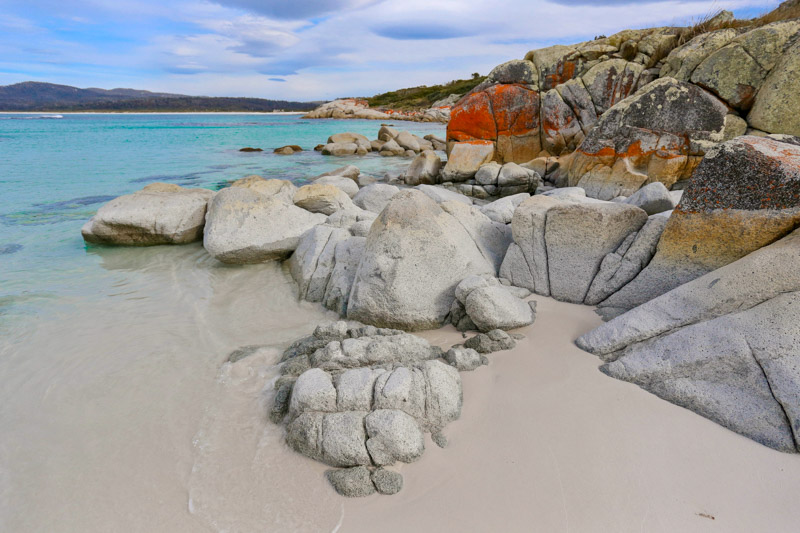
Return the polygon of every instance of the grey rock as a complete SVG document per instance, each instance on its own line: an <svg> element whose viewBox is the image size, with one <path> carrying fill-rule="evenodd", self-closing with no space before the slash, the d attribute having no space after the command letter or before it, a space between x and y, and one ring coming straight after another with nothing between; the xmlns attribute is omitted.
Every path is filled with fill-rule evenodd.
<svg viewBox="0 0 800 533"><path fill-rule="evenodd" d="M269 197L274 196L288 203L292 203L293 197L298 188L291 182L287 180L267 179L257 175L251 175L235 181L231 185L231 187L241 187L250 189Z"/></svg>
<svg viewBox="0 0 800 533"><path fill-rule="evenodd" d="M637 231L645 224L648 218L645 212L634 206L610 203L579 204L555 206L547 211L546 226L545 230L550 293L554 298L574 303L582 303L587 295L590 284L599 270L604 257L615 250L630 233Z"/></svg>
<svg viewBox="0 0 800 533"><path fill-rule="evenodd" d="M295 251L289 260L289 270L299 289L298 294L299 298L314 302L323 301L327 285L335 264L335 251L337 244L349 238L351 234L346 230L324 225L320 225L312 228L302 235Z"/></svg>
<svg viewBox="0 0 800 533"><path fill-rule="evenodd" d="M507 163L502 166L499 172L497 180L497 185L501 187L516 186L525 186L535 191L541 181L538 175L532 170L522 167L515 163Z"/></svg>
<svg viewBox="0 0 800 533"><path fill-rule="evenodd" d="M344 467L370 464L371 460L365 444L366 439L365 424L365 412L347 411L343 412L326 413L323 418L322 429L322 440L321 445L324 462L332 466L340 466Z"/></svg>
<svg viewBox="0 0 800 533"><path fill-rule="evenodd" d="M296 417L307 411L332 412L336 410L336 392L330 375L319 368L312 368L299 376L293 388L289 408L290 416Z"/></svg>
<svg viewBox="0 0 800 533"><path fill-rule="evenodd" d="M327 176L339 176L348 178L354 181L357 181L360 175L360 171L357 166L351 165L340 167L334 170L320 174L318 177L319 178Z"/></svg>
<svg viewBox="0 0 800 533"><path fill-rule="evenodd" d="M502 279L507 279L516 286L532 290L535 286L531 270L519 245L512 243L509 247L500 269L499 274Z"/></svg>
<svg viewBox="0 0 800 533"><path fill-rule="evenodd" d="M312 227L325 221L324 215L311 213L274 197L266 197L252 190L239 187L231 187L220 191L209 204L204 233L203 245L212 257L226 263L254 263L268 260L285 258L296 248L303 233Z"/></svg>
<svg viewBox="0 0 800 533"><path fill-rule="evenodd" d="M289 404L293 387L293 383L284 383L277 389L273 400L273 404L270 410L269 417L272 422L276 424L281 422L289 411Z"/></svg>
<svg viewBox="0 0 800 533"><path fill-rule="evenodd" d="M367 220L363 221L357 222L350 227L350 232L353 236L360 237L366 237L369 232L373 222L372 220Z"/></svg>
<svg viewBox="0 0 800 533"><path fill-rule="evenodd" d="M426 386L425 407L425 418L423 422L423 428L427 431L434 432L441 429L451 422L460 418L463 397L461 379L457 370L450 366L438 360L428 360L421 364L425 379Z"/></svg>
<svg viewBox="0 0 800 533"><path fill-rule="evenodd" d="M772 448L786 452L800 452L800 394L800 350L800 292L783 294L747 310L701 322L626 348L617 360L603 366L601 370L613 377L635 383L662 398L696 412L734 431Z"/></svg>
<svg viewBox="0 0 800 533"><path fill-rule="evenodd" d="M385 495L392 495L401 491L403 486L403 478L400 473L382 468L377 468L372 473L371 478L374 485L378 492Z"/></svg>
<svg viewBox="0 0 800 533"><path fill-rule="evenodd" d="M313 213L321 213L325 215L330 215L339 210L353 209L353 203L349 195L339 188L333 185L320 183L315 183L299 188L293 199L295 205Z"/></svg>
<svg viewBox="0 0 800 533"><path fill-rule="evenodd" d="M475 179L478 184L485 185L497 185L498 180L498 176L502 167L499 163L492 161L481 166L477 171L475 175Z"/></svg>
<svg viewBox="0 0 800 533"><path fill-rule="evenodd" d="M336 243L334 255L334 266L332 270L324 293L323 302L326 308L336 312L341 316L346 316L348 301L357 269L365 246L366 238L355 236Z"/></svg>
<svg viewBox="0 0 800 533"><path fill-rule="evenodd" d="M464 346L475 350L480 353L489 353L499 351L513 349L516 345L516 340L510 335L504 331L499 329L490 331L486 333L481 333L464 341Z"/></svg>
<svg viewBox="0 0 800 533"><path fill-rule="evenodd" d="M675 207L675 203L668 189L660 182L653 182L643 187L625 200L625 203L641 208L649 215L671 210Z"/></svg>
<svg viewBox="0 0 800 533"><path fill-rule="evenodd" d="M465 302L465 306L467 314L480 331L485 332L496 329L513 329L533 323L535 316L529 305L515 296L504 287L497 286L495 287L482 287L471 291Z"/></svg>
<svg viewBox="0 0 800 533"><path fill-rule="evenodd" d="M422 184L415 187L438 203L441 203L449 201L455 201L463 203L467 205L472 205L472 201L470 198L458 193L436 186Z"/></svg>
<svg viewBox="0 0 800 533"><path fill-rule="evenodd" d="M376 489L372 480L369 469L363 466L344 469L330 470L326 471L326 477L338 494L347 497L364 497L374 494Z"/></svg>
<svg viewBox="0 0 800 533"><path fill-rule="evenodd" d="M376 380L374 388L374 409L398 409L415 418L419 421L425 421L426 393L425 374L419 368L400 367L381 375Z"/></svg>
<svg viewBox="0 0 800 533"><path fill-rule="evenodd" d="M513 239L511 228L504 224L493 222L476 207L457 202L445 202L439 205L443 210L457 220L467 232L485 259L493 265L493 274L497 273L506 254L507 250Z"/></svg>
<svg viewBox="0 0 800 533"><path fill-rule="evenodd" d="M489 364L487 358L480 355L475 349L460 347L453 347L446 352L445 359L450 365L461 371L471 371L483 365Z"/></svg>
<svg viewBox="0 0 800 533"><path fill-rule="evenodd" d="M327 143L321 150L322 155L339 156L355 155L359 148L357 144L352 142L341 142L337 143Z"/></svg>
<svg viewBox="0 0 800 533"><path fill-rule="evenodd" d="M376 220L367 238L362 260L357 271L348 306L348 317L365 323L413 330L440 327L449 313L456 284L471 274L495 274L495 267L486 256L487 248L481 249L461 222L441 208L425 194L413 189L399 192L394 197Z"/></svg>
<svg viewBox="0 0 800 533"><path fill-rule="evenodd" d="M363 209L379 214L385 207L394 195L401 190L395 186L386 184L376 183L363 188L354 196L353 201L355 205Z"/></svg>
<svg viewBox="0 0 800 533"><path fill-rule="evenodd" d="M410 133L406 131L401 131L393 140L402 148L406 150L410 150L414 152L420 152L421 148L419 143L416 137Z"/></svg>
<svg viewBox="0 0 800 533"><path fill-rule="evenodd" d="M394 139L393 139L386 142L381 146L380 153L381 156L399 156L405 154L405 149L400 146Z"/></svg>
<svg viewBox="0 0 800 533"><path fill-rule="evenodd" d="M415 419L401 410L380 409L371 412L365 417L364 421L368 438L366 445L373 462L378 465L391 465L398 461L408 463L413 462L420 458L424 450L424 440L423 435Z"/></svg>
<svg viewBox="0 0 800 533"><path fill-rule="evenodd" d="M206 207L214 192L204 189L186 189L172 184L154 183L135 193L118 197L103 205L97 212L83 227L81 231L85 242L120 245L136 245L181 244L195 241L201 238L205 222Z"/></svg>
<svg viewBox="0 0 800 533"><path fill-rule="evenodd" d="M791 234L736 261L680 286L585 334L576 341L579 347L589 352L609 358L615 353L629 345L662 335L678 328L750 308L783 293L800 290L800 274L796 267L800 254L800 230L796 230Z"/></svg>
<svg viewBox="0 0 800 533"><path fill-rule="evenodd" d="M602 261L598 272L594 278L584 301L588 305L596 305L617 291L637 276L647 265L655 253L657 245L668 219L663 217L650 217L643 227L637 232L631 233L615 251L605 256Z"/></svg>
<svg viewBox="0 0 800 533"><path fill-rule="evenodd" d="M355 181L349 178L340 176L324 176L314 180L314 183L319 184L325 184L332 185L340 189L344 192L352 199L359 191L359 186Z"/></svg>
<svg viewBox="0 0 800 533"><path fill-rule="evenodd" d="M449 443L447 438L442 432L438 431L439 432L434 432L431 436L433 441L438 447L442 448L446 448Z"/></svg>
<svg viewBox="0 0 800 533"><path fill-rule="evenodd" d="M505 197L490 203L480 208L481 212L485 214L490 219L495 222L506 224L510 224L513 219L513 215L515 210L519 204L531 196L527 193L522 193Z"/></svg>
<svg viewBox="0 0 800 533"><path fill-rule="evenodd" d="M478 288L486 287L499 286L500 284L498 280L492 276L484 275L472 275L464 279L456 286L455 293L456 300L462 304L462 305L466 303L467 298L472 291Z"/></svg>
<svg viewBox="0 0 800 533"><path fill-rule="evenodd" d="M492 142L479 143L473 142L458 142L453 145L450 151L447 162L442 171L442 176L444 181L462 182L474 177L479 168L484 164L492 160L496 151Z"/></svg>
<svg viewBox="0 0 800 533"><path fill-rule="evenodd" d="M434 152L430 150L425 150L417 156L406 171L404 179L405 183L410 186L415 186L421 184L436 184L439 173L442 167L442 162L439 156Z"/></svg>
<svg viewBox="0 0 800 533"><path fill-rule="evenodd" d="M348 335L348 325L346 321L336 321L334 322L324 323L317 326L313 332L313 336L318 339L326 341L336 340L339 341L344 340Z"/></svg>

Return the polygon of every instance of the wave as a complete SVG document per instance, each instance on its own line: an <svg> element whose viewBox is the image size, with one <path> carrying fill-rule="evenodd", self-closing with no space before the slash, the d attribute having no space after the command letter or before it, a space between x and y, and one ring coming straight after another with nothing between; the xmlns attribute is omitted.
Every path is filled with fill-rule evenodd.
<svg viewBox="0 0 800 533"><path fill-rule="evenodd" d="M62 115L42 115L40 116L8 116L0 117L0 120L27 120L48 119L62 119L65 117Z"/></svg>

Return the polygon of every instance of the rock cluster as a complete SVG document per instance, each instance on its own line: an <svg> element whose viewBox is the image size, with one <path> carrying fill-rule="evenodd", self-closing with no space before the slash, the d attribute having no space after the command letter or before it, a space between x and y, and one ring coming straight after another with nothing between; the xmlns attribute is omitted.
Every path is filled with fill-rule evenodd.
<svg viewBox="0 0 800 533"><path fill-rule="evenodd" d="M451 95L446 98L433 103L430 108L419 111L401 111L389 109L370 109L367 100L353 98L339 99L323 104L307 114L303 117L313 119L328 118L341 119L404 120L420 122L436 122L447 123L450 117L451 106L459 99L460 95Z"/></svg>
<svg viewBox="0 0 800 533"><path fill-rule="evenodd" d="M445 442L441 433L447 424L459 418L462 404L462 387L458 370L473 370L487 361L473 349L457 346L444 354L441 349L416 336L401 331L339 321L318 326L312 335L297 340L285 351L282 360L282 375L275 384L276 392L269 418L276 423L286 422L288 445L297 452L332 466L346 469L327 472L328 479L338 492L347 496L365 496L378 491L384 494L397 493L402 486L402 476L383 468L399 462L410 463L419 459L425 450L424 433L436 434L439 441ZM514 346L512 340L502 346Z"/></svg>
<svg viewBox="0 0 800 533"><path fill-rule="evenodd" d="M449 320L459 331L476 330L483 332L519 328L533 323L535 316L535 300L528 303L522 300L531 294L528 289L504 285L496 277L484 275L472 275L461 281L455 288L455 299L451 306Z"/></svg>
<svg viewBox="0 0 800 533"><path fill-rule="evenodd" d="M424 151L432 152L430 157L437 157L432 151L444 149L445 145L444 141L432 135L426 135L425 139L405 131L400 131L388 125L382 125L378 134L378 139L371 141L363 135L350 132L340 133L330 136L325 145L321 145L319 149L323 155L343 156L364 155L372 151L377 152L382 156L413 156Z"/></svg>

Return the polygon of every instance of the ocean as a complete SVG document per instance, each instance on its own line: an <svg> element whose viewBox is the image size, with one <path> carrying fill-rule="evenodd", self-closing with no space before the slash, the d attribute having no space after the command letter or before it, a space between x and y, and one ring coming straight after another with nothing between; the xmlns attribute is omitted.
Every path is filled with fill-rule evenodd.
<svg viewBox="0 0 800 533"><path fill-rule="evenodd" d="M38 115L0 114L0 428L0 531L192 531L249 530L275 524L262 530L332 530L339 518L339 502L327 488L318 468L308 466L308 460L285 450L278 427L265 422L264 389L273 377L271 363L279 357L279 347L311 331L319 321L336 318L318 305L297 301L295 287L285 267L276 263L231 267L212 260L199 245L122 248L84 245L79 229L104 202L158 181L216 190L250 173L302 183L323 172L352 163L369 175L403 171L411 160L377 156L327 157L310 150L335 132L354 131L376 139L380 122L349 120L304 120L298 115L234 114L93 114ZM229 352L244 345L266 346L260 358L238 365L224 365ZM306 480L302 493L286 501L272 478L278 474ZM444 125L397 121L394 126L416 133L444 135ZM307 150L289 157L272 154L273 148L297 143ZM319 512L311 519L299 510L312 499ZM265 152L241 153L239 147L262 147ZM271 500L281 505L281 513L268 505Z"/></svg>

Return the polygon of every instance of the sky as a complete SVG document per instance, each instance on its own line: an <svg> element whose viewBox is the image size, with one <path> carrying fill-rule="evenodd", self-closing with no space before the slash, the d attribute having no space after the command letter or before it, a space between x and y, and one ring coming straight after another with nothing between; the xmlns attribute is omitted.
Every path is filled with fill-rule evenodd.
<svg viewBox="0 0 800 533"><path fill-rule="evenodd" d="M127 0L0 0L0 86L30 80L86 87L122 87L207 96L244 96L301 101L326 100L346 96L367 96L398 88L435 84L468 77L474 72L484 74L507 60L524 57L527 51L555 44L570 44L629 28L687 24L719 9L731 9L739 18L751 17L776 7L778 0L598 0Z"/></svg>

